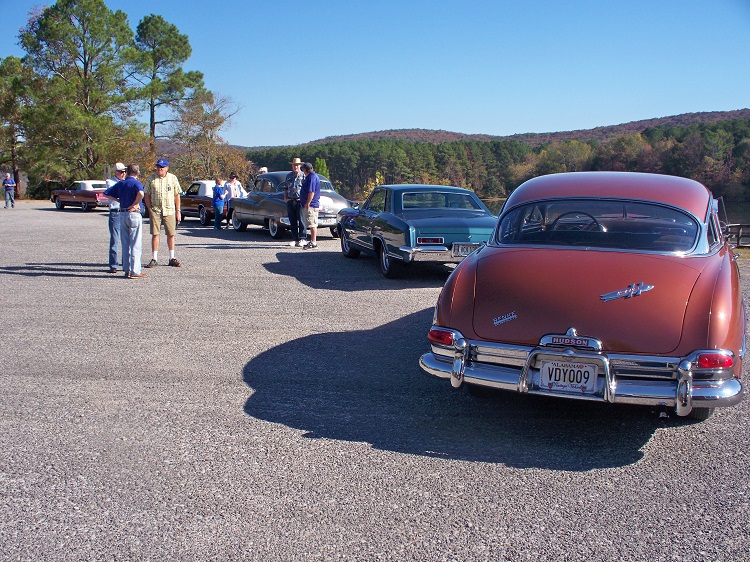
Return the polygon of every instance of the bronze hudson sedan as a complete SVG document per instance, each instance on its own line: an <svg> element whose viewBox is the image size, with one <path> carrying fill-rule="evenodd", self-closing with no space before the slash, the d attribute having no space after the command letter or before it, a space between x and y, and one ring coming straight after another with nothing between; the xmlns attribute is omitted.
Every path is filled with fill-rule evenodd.
<svg viewBox="0 0 750 562"><path fill-rule="evenodd" d="M541 176L523 184L507 199L490 242L458 265L440 293L428 338L432 348L419 362L428 374L451 380L455 388L465 382L473 390L485 387L555 397L671 408L679 416L706 419L716 408L735 405L743 399L742 367L745 351L746 320L737 263L717 214L718 202L703 185L685 178L638 173L590 172Z"/></svg>
<svg viewBox="0 0 750 562"><path fill-rule="evenodd" d="M229 210L233 227L237 231L245 231L248 225L252 224L267 228L272 238L281 238L289 228L289 221L287 217L287 208L284 198L285 180L290 171L277 171L258 175L249 187L248 195L244 198L231 200ZM336 237L336 217L339 210L350 205L344 197L337 193L328 178L319 174L321 189L318 223L319 232L326 227L330 229L332 235Z"/></svg>

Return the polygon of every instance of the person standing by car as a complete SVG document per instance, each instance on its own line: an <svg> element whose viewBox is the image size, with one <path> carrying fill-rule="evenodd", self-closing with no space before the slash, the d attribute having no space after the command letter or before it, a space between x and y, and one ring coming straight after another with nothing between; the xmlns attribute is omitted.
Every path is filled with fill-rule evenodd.
<svg viewBox="0 0 750 562"><path fill-rule="evenodd" d="M164 224L169 252L168 266L181 267L180 263L175 256L175 240L176 226L181 219L180 200L181 187L176 176L168 172L169 162L163 157L156 162L156 172L147 178L144 190L145 194L145 203L149 210L150 222L150 229L152 237L152 260L144 267L151 268L158 265L158 253L161 225Z"/></svg>
<svg viewBox="0 0 750 562"><path fill-rule="evenodd" d="M118 212L121 216L120 226L122 250L122 261L125 277L129 279L136 279L148 276L141 270L142 236L142 216L140 210L140 204L144 196L144 187L137 178L140 170L138 164L131 164L126 168L127 177L105 190L104 194L109 197L118 199L120 206Z"/></svg>
<svg viewBox="0 0 750 562"><path fill-rule="evenodd" d="M306 227L310 234L310 239L308 243L303 246L303 249L317 249L317 225L320 196L320 181L318 176L314 171L311 163L305 163L300 167L305 176L300 192L300 201L302 205L302 216Z"/></svg>
<svg viewBox="0 0 750 562"><path fill-rule="evenodd" d="M120 207L119 201L110 197L108 226L109 230L109 253L108 257L109 269L109 273L116 273L120 262L119 249L121 245L120 223L121 219L119 211ZM106 180L107 188L111 187L120 181L126 178L126 166L120 162L116 162L114 169L114 177Z"/></svg>
<svg viewBox="0 0 750 562"><path fill-rule="evenodd" d="M213 189L213 197L212 204L214 215L214 230L220 230L221 228L222 217L224 209L226 192L221 178L217 177L215 180L215 185Z"/></svg>
<svg viewBox="0 0 750 562"><path fill-rule="evenodd" d="M227 221L226 228L229 228L229 206L232 198L242 198L247 196L247 192L243 187L241 183L237 178L237 174L234 172L230 172L230 178L224 186L226 195L224 203L227 208Z"/></svg>
<svg viewBox="0 0 750 562"><path fill-rule="evenodd" d="M290 222L290 227L293 239L290 246L301 247L306 236L305 227L303 223L301 214L300 193L301 187L305 177L301 170L302 161L298 158L294 158L291 163L292 171L286 177L285 182L284 197L287 207L287 215Z"/></svg>
<svg viewBox="0 0 750 562"><path fill-rule="evenodd" d="M3 181L3 185L5 189L5 207L3 208L8 208L10 202L11 208L14 208L15 193L16 183L12 177L10 173L6 173L5 178Z"/></svg>

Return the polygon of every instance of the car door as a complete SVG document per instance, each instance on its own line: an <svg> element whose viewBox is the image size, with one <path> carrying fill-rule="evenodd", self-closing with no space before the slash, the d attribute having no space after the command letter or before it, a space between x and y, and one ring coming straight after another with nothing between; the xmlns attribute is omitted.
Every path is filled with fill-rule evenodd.
<svg viewBox="0 0 750 562"><path fill-rule="evenodd" d="M190 185L185 193L181 197L181 211L183 215L196 216L198 215L198 204L197 199L201 185L199 182L195 182Z"/></svg>
<svg viewBox="0 0 750 562"><path fill-rule="evenodd" d="M74 182L67 188L63 194L62 200L68 203L80 203L81 198L76 196L81 188L81 182Z"/></svg>
<svg viewBox="0 0 750 562"><path fill-rule="evenodd" d="M350 237L359 245L369 249L373 249L373 238L379 236L382 231L382 225L384 221L380 216L385 212L387 203L390 201L389 194L389 190L381 188L376 188L360 209L357 215L350 224Z"/></svg>
<svg viewBox="0 0 750 562"><path fill-rule="evenodd" d="M287 216L286 205L284 201L284 194L285 182L272 177L268 184L268 191L265 195L259 206L261 215L266 219L272 219L278 222L282 218Z"/></svg>
<svg viewBox="0 0 750 562"><path fill-rule="evenodd" d="M275 184L268 178L257 178L253 185L253 189L247 194L245 209L247 222L263 225L267 215L266 212L267 205L266 200L271 194Z"/></svg>

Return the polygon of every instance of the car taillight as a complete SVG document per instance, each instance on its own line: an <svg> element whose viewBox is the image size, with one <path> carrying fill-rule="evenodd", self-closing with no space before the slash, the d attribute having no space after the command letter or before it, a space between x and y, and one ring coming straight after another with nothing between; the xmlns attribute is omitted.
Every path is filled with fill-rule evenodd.
<svg viewBox="0 0 750 562"><path fill-rule="evenodd" d="M442 237L418 237L417 239L417 243L420 244L443 244L444 242L444 238Z"/></svg>
<svg viewBox="0 0 750 562"><path fill-rule="evenodd" d="M451 346L453 343L453 332L445 330L439 329L432 329L428 334L428 340L433 343L446 346Z"/></svg>
<svg viewBox="0 0 750 562"><path fill-rule="evenodd" d="M733 367L733 358L731 355L719 353L703 353L698 356L697 363L699 369L725 369Z"/></svg>

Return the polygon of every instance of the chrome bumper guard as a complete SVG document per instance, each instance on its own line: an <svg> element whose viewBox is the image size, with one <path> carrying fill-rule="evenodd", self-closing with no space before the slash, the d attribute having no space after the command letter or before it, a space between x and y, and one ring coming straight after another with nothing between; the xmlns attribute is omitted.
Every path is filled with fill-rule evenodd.
<svg viewBox="0 0 750 562"><path fill-rule="evenodd" d="M455 263L459 263L466 257L465 255L459 256L454 255L452 251L445 246L433 245L428 245L419 247L405 246L398 247L404 256L405 263L418 262Z"/></svg>
<svg viewBox="0 0 750 562"><path fill-rule="evenodd" d="M432 345L432 351L424 354L420 359L420 366L427 374L450 380L453 387L458 388L464 382L485 387L531 394L610 403L672 407L678 416L686 416L695 408L712 408L733 406L741 402L743 395L743 384L730 373L721 373L722 378L696 378L690 359L606 354L575 349L548 348L544 346L532 348L517 346L502 346L467 340L457 334L453 346ZM591 394L551 391L540 387L539 360L561 358L597 364L600 373L595 392Z"/></svg>

